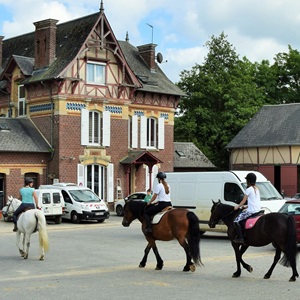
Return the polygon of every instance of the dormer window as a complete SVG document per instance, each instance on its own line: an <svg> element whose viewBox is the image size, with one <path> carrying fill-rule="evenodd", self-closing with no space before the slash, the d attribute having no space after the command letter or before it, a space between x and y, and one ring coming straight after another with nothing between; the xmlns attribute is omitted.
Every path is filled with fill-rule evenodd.
<svg viewBox="0 0 300 300"><path fill-rule="evenodd" d="M25 116L26 114L26 104L25 93L25 89L24 85L19 85L18 88L18 115L21 116Z"/></svg>
<svg viewBox="0 0 300 300"><path fill-rule="evenodd" d="M87 83L92 84L105 85L105 76L106 64L104 63L94 62L88 61L87 64Z"/></svg>

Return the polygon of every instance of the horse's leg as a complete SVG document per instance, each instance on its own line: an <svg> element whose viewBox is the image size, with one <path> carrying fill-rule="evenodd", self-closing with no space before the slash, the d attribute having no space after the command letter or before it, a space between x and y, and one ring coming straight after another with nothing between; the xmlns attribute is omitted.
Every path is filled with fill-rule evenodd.
<svg viewBox="0 0 300 300"><path fill-rule="evenodd" d="M183 248L186 254L186 264L183 269L184 272L190 271L194 272L196 268L192 260L190 253L189 245L186 243L185 239L179 239L177 238L179 243Z"/></svg>
<svg viewBox="0 0 300 300"><path fill-rule="evenodd" d="M269 279L274 269L280 258L281 252L280 248L277 245L275 254L274 259L274 260L270 268L266 274L264 275L264 279Z"/></svg>
<svg viewBox="0 0 300 300"><path fill-rule="evenodd" d="M235 256L236 257L237 271L234 273L233 273L232 277L235 278L239 277L241 274L241 266L240 266L242 258L241 260L241 258L240 245L232 241L231 243L233 248L234 248Z"/></svg>
<svg viewBox="0 0 300 300"><path fill-rule="evenodd" d="M26 250L24 254L24 259L27 259L29 254L30 240L30 234L24 234L24 238L25 242ZM24 242L23 240L23 244L24 246Z"/></svg>
<svg viewBox="0 0 300 300"><path fill-rule="evenodd" d="M150 243L148 243L144 251L144 255L142 260L139 265L140 268L144 268L146 265L148 255L151 249L151 247Z"/></svg>
<svg viewBox="0 0 300 300"><path fill-rule="evenodd" d="M157 262L157 264L155 270L161 270L163 267L163 261L160 256L156 245L155 240L152 246L153 251L155 255Z"/></svg>
<svg viewBox="0 0 300 300"><path fill-rule="evenodd" d="M24 248L22 249L21 250L20 245L21 233L22 232L18 231L16 233L16 244L18 249L21 256L22 258L24 255ZM23 245L24 243L24 238L23 240Z"/></svg>
<svg viewBox="0 0 300 300"><path fill-rule="evenodd" d="M242 265L247 271L251 273L253 270L252 266L251 266L246 263L245 262L242 258L242 255L245 253L249 246L247 245L242 245L240 248L240 261Z"/></svg>

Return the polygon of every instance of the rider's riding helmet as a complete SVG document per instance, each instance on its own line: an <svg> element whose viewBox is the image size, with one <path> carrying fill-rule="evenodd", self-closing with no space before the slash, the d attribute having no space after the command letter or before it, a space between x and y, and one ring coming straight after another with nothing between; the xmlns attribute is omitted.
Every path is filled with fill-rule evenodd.
<svg viewBox="0 0 300 300"><path fill-rule="evenodd" d="M25 179L25 185L29 185L31 183L35 181L31 178L29 177Z"/></svg>
<svg viewBox="0 0 300 300"><path fill-rule="evenodd" d="M156 177L156 178L161 179L166 179L167 176L166 175L164 172L158 172L157 176Z"/></svg>
<svg viewBox="0 0 300 300"><path fill-rule="evenodd" d="M248 181L249 181L250 184L253 185L256 183L256 175L253 173L248 173L246 177L244 178Z"/></svg>

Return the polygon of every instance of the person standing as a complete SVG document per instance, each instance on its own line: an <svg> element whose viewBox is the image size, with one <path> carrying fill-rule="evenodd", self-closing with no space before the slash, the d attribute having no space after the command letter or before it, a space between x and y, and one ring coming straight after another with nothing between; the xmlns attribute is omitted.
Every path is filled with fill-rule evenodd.
<svg viewBox="0 0 300 300"><path fill-rule="evenodd" d="M151 200L152 196L152 193L150 188L149 190L148 188L147 193L144 199L144 202L148 202L147 203Z"/></svg>
<svg viewBox="0 0 300 300"><path fill-rule="evenodd" d="M17 225L17 219L19 215L27 209L32 209L36 208L39 209L38 200L35 190L33 187L33 182L34 182L32 178L26 178L25 181L25 186L20 189L21 200L22 202L21 204L16 210L13 214L13 218L14 226L13 231L15 232L18 230Z"/></svg>
<svg viewBox="0 0 300 300"><path fill-rule="evenodd" d="M145 234L147 234L152 233L151 218L154 215L161 211L165 208L169 206L172 206L170 192L170 187L166 181L166 174L163 172L159 172L156 177L158 180L158 185L154 188L153 195L151 199L147 204L147 206L144 211L144 215L143 215L146 222ZM151 203L156 200L157 199L159 200L153 206Z"/></svg>
<svg viewBox="0 0 300 300"><path fill-rule="evenodd" d="M260 193L258 188L256 185L256 175L253 173L248 173L246 177L245 178L247 182L247 188L245 192L245 195L242 200L238 205L234 207L235 210L239 209L245 205L245 204L247 200L247 204L246 209L241 212L234 220L234 225L238 235L236 239L233 241L239 244L244 244L244 240L243 231L240 223L241 221L246 219L250 216L254 214L259 212L261 210L260 199Z"/></svg>

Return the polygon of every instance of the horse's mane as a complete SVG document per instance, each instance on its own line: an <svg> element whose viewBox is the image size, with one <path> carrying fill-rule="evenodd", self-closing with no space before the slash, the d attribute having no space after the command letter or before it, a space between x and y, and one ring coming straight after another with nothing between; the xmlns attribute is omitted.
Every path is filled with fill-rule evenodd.
<svg viewBox="0 0 300 300"><path fill-rule="evenodd" d="M138 201L130 200L124 205L128 205L130 209L131 212L137 217L142 215L145 207L146 207L147 203L142 201Z"/></svg>

